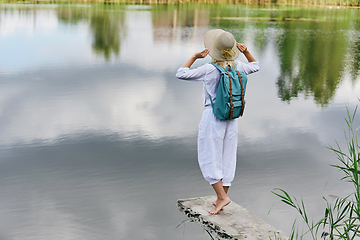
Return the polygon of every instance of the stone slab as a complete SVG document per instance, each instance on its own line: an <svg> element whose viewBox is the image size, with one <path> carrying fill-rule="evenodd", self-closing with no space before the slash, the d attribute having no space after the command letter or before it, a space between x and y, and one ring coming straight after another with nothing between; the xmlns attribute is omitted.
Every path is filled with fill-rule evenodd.
<svg viewBox="0 0 360 240"><path fill-rule="evenodd" d="M244 239L249 240L267 240L271 239L284 240L288 239L285 233L276 229L261 219L252 214L250 211L233 202L228 205L216 215L212 215L207 211L213 208L212 201L216 199L216 196L207 196L205 197L201 197L186 199L181 199L177 201L177 208L188 217L208 231L209 231L214 238L221 240L223 239L240 240Z"/></svg>

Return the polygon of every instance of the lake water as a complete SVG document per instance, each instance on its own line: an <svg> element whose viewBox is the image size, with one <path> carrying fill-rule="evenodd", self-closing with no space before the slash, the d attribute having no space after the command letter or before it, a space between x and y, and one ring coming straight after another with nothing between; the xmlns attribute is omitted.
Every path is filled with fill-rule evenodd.
<svg viewBox="0 0 360 240"><path fill-rule="evenodd" d="M119 6L89 5L13 5L1 4L0 12L0 239L78 239L210 239L206 232L192 222L174 229L186 217L176 209L176 199L213 195L213 190L203 178L197 163L196 141L198 124L202 113L202 84L177 80L174 72L194 53L203 49L203 36L209 29L222 28L233 33L238 41L246 44L260 64L260 71L249 76L246 99L247 105L243 118L239 120L238 162L235 180L229 192L231 199L279 229L289 232L296 213L280 202L271 192L274 188L282 188L298 198L303 197L311 217L315 220L322 216L325 203L321 197L329 194L344 196L351 192L351 185L339 181L342 175L328 165L337 162L336 157L326 146L335 145L335 140L345 147L343 132L345 127L346 105L353 112L360 96L360 10L331 7L291 7L228 5L175 5L161 6L123 5ZM210 61L208 57L195 63L194 67ZM355 121L356 126L360 125L359 116Z"/></svg>

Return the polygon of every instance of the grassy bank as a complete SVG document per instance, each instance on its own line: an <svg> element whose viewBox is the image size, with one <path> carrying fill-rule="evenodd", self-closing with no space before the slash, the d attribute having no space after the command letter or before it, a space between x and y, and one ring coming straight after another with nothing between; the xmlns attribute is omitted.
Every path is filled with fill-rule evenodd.
<svg viewBox="0 0 360 240"><path fill-rule="evenodd" d="M12 3L21 4L142 4L146 5L161 4L177 4L190 3L213 4L235 4L258 5L289 5L312 6L328 6L351 7L360 7L360 0L70 0L72 1L66 0L0 0L0 4Z"/></svg>

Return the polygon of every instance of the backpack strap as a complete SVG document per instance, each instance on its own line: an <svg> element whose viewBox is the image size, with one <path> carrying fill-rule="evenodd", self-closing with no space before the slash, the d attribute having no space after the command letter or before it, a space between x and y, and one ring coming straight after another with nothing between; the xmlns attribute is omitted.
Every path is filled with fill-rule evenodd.
<svg viewBox="0 0 360 240"><path fill-rule="evenodd" d="M210 64L211 64L218 69L221 73L225 73L226 71L223 67L218 64L214 62L210 62ZM210 95L209 93L209 98L212 106L212 108L214 104Z"/></svg>
<svg viewBox="0 0 360 240"><path fill-rule="evenodd" d="M242 78L239 72L239 71L236 70L236 72L238 76L240 82L241 88L241 96L242 108L240 114L240 116L242 116L244 111L245 106L244 95L245 94L242 81Z"/></svg>
<svg viewBox="0 0 360 240"><path fill-rule="evenodd" d="M215 67L222 73L226 72L227 71L218 64L214 62L210 62L210 64L211 64ZM211 104L213 106L214 104L212 100L211 95L208 93ZM206 96L205 99L205 103L203 104L206 104Z"/></svg>
<svg viewBox="0 0 360 240"><path fill-rule="evenodd" d="M229 78L229 82L230 100L229 98L230 102L230 119L234 118L233 117L233 115L234 105L232 99L233 101L232 88L231 77L229 72L226 72Z"/></svg>
<svg viewBox="0 0 360 240"><path fill-rule="evenodd" d="M217 68L221 73L226 73L227 72L222 66L217 63L213 62L210 62L210 64L211 64Z"/></svg>

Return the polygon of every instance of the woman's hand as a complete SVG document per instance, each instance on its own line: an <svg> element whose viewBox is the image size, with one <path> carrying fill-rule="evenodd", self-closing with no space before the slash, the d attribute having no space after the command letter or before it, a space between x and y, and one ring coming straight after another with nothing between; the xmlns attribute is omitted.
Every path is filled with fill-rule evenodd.
<svg viewBox="0 0 360 240"><path fill-rule="evenodd" d="M190 68L192 64L196 61L196 59L200 58L204 58L208 55L209 51L208 49L205 49L200 52L196 53L188 60L186 62L182 67L185 68Z"/></svg>
<svg viewBox="0 0 360 240"><path fill-rule="evenodd" d="M246 45L240 43L236 43L236 45L240 52L244 53L248 52L248 50L246 46Z"/></svg>
<svg viewBox="0 0 360 240"><path fill-rule="evenodd" d="M240 52L242 52L247 59L249 63L252 62L256 62L255 58L253 57L247 48L246 45L240 43L236 43L236 45Z"/></svg>
<svg viewBox="0 0 360 240"><path fill-rule="evenodd" d="M194 54L194 56L196 59L199 58L204 58L208 55L209 51L206 47L203 51L199 52Z"/></svg>

